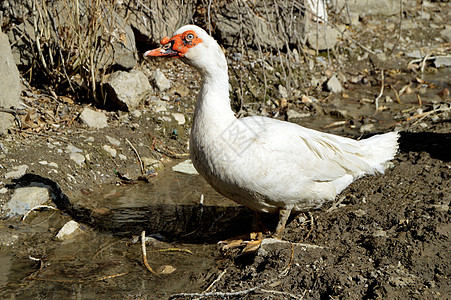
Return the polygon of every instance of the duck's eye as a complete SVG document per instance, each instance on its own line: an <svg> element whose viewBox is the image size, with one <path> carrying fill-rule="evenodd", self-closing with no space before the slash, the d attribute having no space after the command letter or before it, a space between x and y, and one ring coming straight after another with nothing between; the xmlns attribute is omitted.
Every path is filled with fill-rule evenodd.
<svg viewBox="0 0 451 300"><path fill-rule="evenodd" d="M194 39L194 35L190 33L190 35L189 33L186 37L187 40L191 40Z"/></svg>

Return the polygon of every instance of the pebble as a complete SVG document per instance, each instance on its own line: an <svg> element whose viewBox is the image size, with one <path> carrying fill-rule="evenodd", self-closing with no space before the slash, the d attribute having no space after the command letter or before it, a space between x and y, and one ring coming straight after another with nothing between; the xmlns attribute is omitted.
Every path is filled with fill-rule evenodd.
<svg viewBox="0 0 451 300"><path fill-rule="evenodd" d="M365 124L361 126L359 130L362 133L370 133L374 131L375 129L375 125L373 124Z"/></svg>
<svg viewBox="0 0 451 300"><path fill-rule="evenodd" d="M172 113L173 118L177 121L178 125L182 125L185 124L186 120L184 115L180 113Z"/></svg>
<svg viewBox="0 0 451 300"><path fill-rule="evenodd" d="M160 100L156 100L152 102L153 106L153 110L158 113L159 112L163 112L167 111L167 107L166 109L167 103L164 101Z"/></svg>
<svg viewBox="0 0 451 300"><path fill-rule="evenodd" d="M172 170L180 173L194 175L198 175L198 173L196 169L194 167L190 159L188 159L172 167Z"/></svg>
<svg viewBox="0 0 451 300"><path fill-rule="evenodd" d="M82 231L80 224L75 221L71 220L72 221L67 222L59 231L56 236L57 239L62 241L66 241L67 240L72 239L79 234L83 232Z"/></svg>
<svg viewBox="0 0 451 300"><path fill-rule="evenodd" d="M162 92L170 88L171 87L171 83L166 77L163 72L162 72L158 69L154 71L153 76L153 81L158 90Z"/></svg>
<svg viewBox="0 0 451 300"><path fill-rule="evenodd" d="M89 127L90 127L98 129L104 128L108 126L107 122L107 118L105 114L102 112L95 111L89 108L85 108L80 115L80 118L83 122L85 124Z"/></svg>
<svg viewBox="0 0 451 300"><path fill-rule="evenodd" d="M69 153L82 153L83 151L83 150L72 145L68 145L66 148L66 152Z"/></svg>
<svg viewBox="0 0 451 300"><path fill-rule="evenodd" d="M125 155L121 154L118 155L119 159L124 160L128 159L127 158Z"/></svg>
<svg viewBox="0 0 451 300"><path fill-rule="evenodd" d="M74 161L80 166L84 163L86 159L85 160L85 156L80 153L71 153L70 155L70 159Z"/></svg>
<svg viewBox="0 0 451 300"><path fill-rule="evenodd" d="M142 116L142 112L139 110L133 110L131 113L132 116L138 118Z"/></svg>
<svg viewBox="0 0 451 300"><path fill-rule="evenodd" d="M436 57L434 61L434 65L436 68L445 67L450 67L451 65L451 57Z"/></svg>
<svg viewBox="0 0 451 300"><path fill-rule="evenodd" d="M108 145L104 145L103 148L107 153L109 153L114 159L117 155L117 150Z"/></svg>
<svg viewBox="0 0 451 300"><path fill-rule="evenodd" d="M444 30L440 31L440 34L441 36L445 41L446 42L450 43L451 41L451 26L446 26L446 28Z"/></svg>
<svg viewBox="0 0 451 300"><path fill-rule="evenodd" d="M287 112L287 117L289 121L302 118L309 117L310 117L310 114L308 113L300 113L292 109L289 109Z"/></svg>
<svg viewBox="0 0 451 300"><path fill-rule="evenodd" d="M120 141L115 138L111 137L107 135L105 136L109 143L111 143L111 144L119 147L120 145Z"/></svg>
<svg viewBox="0 0 451 300"><path fill-rule="evenodd" d="M10 217L17 215L23 215L33 208L43 204L49 200L49 190L44 187L23 187L16 189L11 197L10 201L5 204L3 208L6 212L7 216Z"/></svg>
<svg viewBox="0 0 451 300"><path fill-rule="evenodd" d="M57 169L59 167L57 163L53 162L48 164L50 165L49 166L54 168Z"/></svg>
<svg viewBox="0 0 451 300"><path fill-rule="evenodd" d="M288 98L288 93L286 87L282 85L279 85L278 88L279 93L282 99L283 98Z"/></svg>
<svg viewBox="0 0 451 300"><path fill-rule="evenodd" d="M7 179L17 179L23 176L29 168L28 165L21 165L19 166L13 167L13 170L9 172L8 172L3 176Z"/></svg>
<svg viewBox="0 0 451 300"><path fill-rule="evenodd" d="M0 189L0 194L4 194L8 192L8 189L5 187L4 187Z"/></svg>
<svg viewBox="0 0 451 300"><path fill-rule="evenodd" d="M336 76L334 75L328 80L326 85L328 90L333 93L338 93L343 91L343 89L340 82Z"/></svg>

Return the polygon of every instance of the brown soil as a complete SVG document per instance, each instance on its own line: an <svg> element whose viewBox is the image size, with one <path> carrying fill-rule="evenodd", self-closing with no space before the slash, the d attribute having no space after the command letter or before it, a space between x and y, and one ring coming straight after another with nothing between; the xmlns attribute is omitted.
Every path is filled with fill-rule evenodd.
<svg viewBox="0 0 451 300"><path fill-rule="evenodd" d="M331 95L321 89L311 88L307 94L320 100L316 103L305 103L297 99L288 99L288 109L311 113L312 117L298 120L301 125L337 134L359 138L361 124L375 124L374 132L385 132L397 129L403 130L400 152L385 175L360 179L347 188L334 202L319 210L293 217L286 230L283 243L267 244L256 254L241 255L238 250L225 252L218 249L216 241L250 230L252 212L231 204L217 195L199 178L173 175L169 169L187 150L188 133L199 77L178 61L151 63L150 68L157 66L179 83L169 93L169 112L183 112L189 121L184 125L162 121L147 103L141 108L142 116L119 112L108 112L109 128L92 131L75 118L85 105L61 98L56 102L43 91L28 89L22 100L38 112L27 123L31 128L21 131L15 128L0 141L9 152L0 154L2 172L22 164L30 166L22 185L38 181L52 186L57 210L34 212L23 222L18 218L0 220L0 288L0 297L14 299L59 299L63 298L90 299L144 299L167 298L176 293L199 293L208 290L208 298L271 299L411 299L451 299L451 227L449 206L451 201L451 125L449 96L440 97L436 94L450 87L450 70L438 70L428 65L424 77L417 70L407 69L409 58L394 55L384 62L373 59L358 60L355 52L346 63L329 66L332 71L341 71L348 78L363 76L357 83L346 82L344 94ZM171 204L170 209L160 204L151 207L136 200L115 207L105 193L129 196L130 190L123 191L117 186L125 183L114 171L136 180L141 171L127 138L142 156L161 160L165 166L156 177L132 187L139 190L149 186L154 190L168 190L165 197L182 198L190 205ZM143 266L140 243L133 238L144 229L149 233L163 233L165 241L154 240L147 246L150 265L159 272L162 265L176 267L176 272L155 276ZM386 20L367 18L355 36L368 45L377 33L377 43L384 43ZM63 242L55 240L54 235L71 218L83 224L84 233L76 239ZM265 114L285 118L285 108L278 105L244 105L243 114ZM428 28L420 26L408 33L411 47L434 44ZM386 95L390 96L395 102L380 102L387 108L374 115L374 104L364 99L375 100L380 90L382 68L385 72ZM91 157L83 167L77 167L64 151L69 143L80 148ZM106 134L121 141L118 151L126 156L127 160L112 158L101 149L107 143ZM3 179L0 187L7 186L9 192L0 195L0 204L4 204L21 181L13 183ZM200 194L227 204L205 206L200 213L197 204ZM450 21L450 8L442 5L435 13ZM395 92L407 85L411 86L411 93L402 95L398 104ZM304 76L321 76L327 70L319 68ZM267 216L264 223L272 230L275 216ZM260 84L257 69L248 86ZM176 91L184 84L190 87L187 96ZM240 78L231 67L232 82L239 84ZM340 51L358 51L344 42ZM42 161L58 163L56 172ZM282 81L275 76L273 90ZM251 69L241 66L244 74ZM193 294L185 298L201 297ZM427 21L415 18L418 23ZM93 136L94 142L86 141Z"/></svg>

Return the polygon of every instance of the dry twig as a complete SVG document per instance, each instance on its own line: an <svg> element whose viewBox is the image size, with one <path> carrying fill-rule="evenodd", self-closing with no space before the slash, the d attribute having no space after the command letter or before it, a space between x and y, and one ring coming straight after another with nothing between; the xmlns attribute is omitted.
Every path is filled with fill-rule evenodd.
<svg viewBox="0 0 451 300"><path fill-rule="evenodd" d="M145 231L142 231L141 236L141 240L142 252L143 262L147 269L153 274L157 276L159 276L150 266L147 259L147 256L145 242Z"/></svg>
<svg viewBox="0 0 451 300"><path fill-rule="evenodd" d="M141 173L144 174L145 174L144 169L144 165L138 152L131 142L126 138L125 139L130 146L133 150L139 162L140 167L141 169Z"/></svg>
<svg viewBox="0 0 451 300"><path fill-rule="evenodd" d="M376 97L375 102L375 106L376 110L375 111L375 115L378 112L379 108L379 99L383 96L384 90L384 84L385 86L384 79L384 70L382 70L381 73L381 87L379 95Z"/></svg>

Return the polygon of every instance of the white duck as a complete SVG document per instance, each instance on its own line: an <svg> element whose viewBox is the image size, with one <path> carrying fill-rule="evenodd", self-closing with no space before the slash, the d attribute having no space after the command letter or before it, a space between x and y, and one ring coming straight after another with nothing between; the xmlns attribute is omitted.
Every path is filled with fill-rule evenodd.
<svg viewBox="0 0 451 300"><path fill-rule="evenodd" d="M202 86L197 100L190 139L190 152L192 161L196 169L217 192L232 200L259 212L279 213L279 221L275 232L280 236L292 211L303 211L318 208L326 202L331 201L352 182L363 175L380 173L384 172L386 162L394 158L398 148L398 133L392 132L358 141L305 128L296 124L269 118L256 116L237 119L231 108L229 96L228 70L225 56L217 42L202 29L193 25L186 25L177 30L172 38L165 37L161 41L162 47L148 51L143 55L154 57L178 57L198 70L202 78Z"/></svg>

